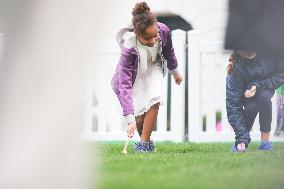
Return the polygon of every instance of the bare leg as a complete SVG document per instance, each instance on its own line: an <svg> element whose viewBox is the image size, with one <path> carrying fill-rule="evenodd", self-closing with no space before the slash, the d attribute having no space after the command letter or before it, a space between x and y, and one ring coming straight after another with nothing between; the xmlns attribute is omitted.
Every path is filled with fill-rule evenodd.
<svg viewBox="0 0 284 189"><path fill-rule="evenodd" d="M145 115L143 128L142 133L141 140L144 141L149 142L150 140L151 134L154 127L155 123L157 119L158 112L160 103L158 103L154 105L147 111Z"/></svg>
<svg viewBox="0 0 284 189"><path fill-rule="evenodd" d="M269 141L270 136L270 132L261 132L261 141Z"/></svg>
<svg viewBox="0 0 284 189"><path fill-rule="evenodd" d="M136 121L136 125L139 136L141 137L142 133L143 127L145 116L145 114L143 114L143 115L135 117Z"/></svg>

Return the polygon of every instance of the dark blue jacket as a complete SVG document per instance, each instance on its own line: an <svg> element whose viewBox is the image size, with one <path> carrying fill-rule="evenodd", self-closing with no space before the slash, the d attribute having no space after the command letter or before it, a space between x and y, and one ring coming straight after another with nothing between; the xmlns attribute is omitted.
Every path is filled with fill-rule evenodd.
<svg viewBox="0 0 284 189"><path fill-rule="evenodd" d="M252 85L256 85L257 91L264 89L268 89L274 92L280 85L284 84L284 63L283 59L274 59L270 57L265 56L257 55L257 57L251 60L242 58L237 53L236 57L236 61L233 67L233 73L228 75L226 79L226 105L228 121L235 131L236 139L236 144L243 143L248 144L250 141L250 137L249 132L247 129L246 120L245 120L243 108L245 101L244 92L245 94L246 89L250 89Z"/></svg>

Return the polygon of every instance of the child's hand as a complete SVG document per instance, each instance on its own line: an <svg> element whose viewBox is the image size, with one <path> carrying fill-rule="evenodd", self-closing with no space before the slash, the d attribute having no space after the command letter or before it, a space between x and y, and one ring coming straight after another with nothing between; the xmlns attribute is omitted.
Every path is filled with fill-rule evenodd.
<svg viewBox="0 0 284 189"><path fill-rule="evenodd" d="M244 94L246 98L250 98L254 96L256 93L256 86L252 86L251 89L247 90L246 90L245 94Z"/></svg>
<svg viewBox="0 0 284 189"><path fill-rule="evenodd" d="M131 122L133 123L128 124L127 132L127 136L130 138L132 138L134 135L134 133L136 129L136 122Z"/></svg>
<svg viewBox="0 0 284 189"><path fill-rule="evenodd" d="M175 80L175 83L179 85L180 85L181 81L182 83L183 77L178 73L174 74L173 76Z"/></svg>

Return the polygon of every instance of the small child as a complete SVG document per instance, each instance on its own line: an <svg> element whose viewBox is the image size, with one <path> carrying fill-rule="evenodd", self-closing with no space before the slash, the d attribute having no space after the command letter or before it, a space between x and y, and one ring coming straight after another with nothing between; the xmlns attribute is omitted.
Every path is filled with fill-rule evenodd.
<svg viewBox="0 0 284 189"><path fill-rule="evenodd" d="M175 80L176 84L180 84L183 78L179 73L177 68L178 66L177 61L172 44L171 33L167 26L158 22L154 14L150 10L146 2L140 2L142 3L137 3L132 12L133 17L132 20L133 28L125 28L120 31L117 36L117 39L121 49L121 56L114 75L112 79L112 86L119 100L123 110L123 114L127 121L128 127L127 132L129 138L133 137L136 127L140 136L141 140L135 143L134 148L136 152L155 152L155 145L150 139L157 117L159 107L162 95L163 78L166 74L167 69L169 69L169 73L172 74Z"/></svg>
<svg viewBox="0 0 284 189"><path fill-rule="evenodd" d="M240 152L245 151L251 140L249 133L254 123L257 114L259 113L259 120L261 135L261 145L259 146L259 150L272 150L272 144L269 140L270 136L272 116L272 106L271 99L276 89L284 83L284 69L282 65L283 64L280 59L264 56L253 52L241 51L237 51L230 56L230 63L228 67L228 73L226 81L226 105L228 121L233 128L235 133L235 143L230 150L233 152Z"/></svg>

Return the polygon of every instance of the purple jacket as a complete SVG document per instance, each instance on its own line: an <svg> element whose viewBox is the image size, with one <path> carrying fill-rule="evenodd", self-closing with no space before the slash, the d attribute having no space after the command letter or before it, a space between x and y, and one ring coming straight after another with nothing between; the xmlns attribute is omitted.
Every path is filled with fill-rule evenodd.
<svg viewBox="0 0 284 189"><path fill-rule="evenodd" d="M136 78L139 60L139 56L138 51L135 45L128 47L124 45L125 41L122 37L126 32L130 33L134 32L134 28L124 28L118 33L117 37L118 43L121 49L121 53L119 61L117 65L115 73L112 79L112 87L119 100L123 110L123 115L125 116L129 115L134 114L134 110L132 94L132 88ZM177 73L177 68L178 66L177 61L172 44L171 33L168 27L163 24L158 22L160 47L159 52L161 59L163 71L164 76L168 67L170 74Z"/></svg>

